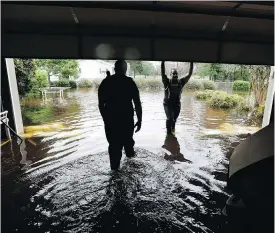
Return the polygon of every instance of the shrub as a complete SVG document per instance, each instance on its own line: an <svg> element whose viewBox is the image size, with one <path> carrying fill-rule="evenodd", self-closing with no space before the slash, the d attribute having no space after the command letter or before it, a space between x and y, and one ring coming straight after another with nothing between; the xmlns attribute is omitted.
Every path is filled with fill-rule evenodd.
<svg viewBox="0 0 275 233"><path fill-rule="evenodd" d="M191 79L184 87L185 89L192 90L201 90L203 89L203 85L201 80Z"/></svg>
<svg viewBox="0 0 275 233"><path fill-rule="evenodd" d="M237 106L242 100L243 102L243 97L240 96L235 94L234 95L230 95L223 91L215 91L212 96L211 101L210 103L212 107L219 108L233 108Z"/></svg>
<svg viewBox="0 0 275 233"><path fill-rule="evenodd" d="M78 87L83 88L89 88L93 87L93 85L92 81L91 81L87 79L82 79L78 81Z"/></svg>
<svg viewBox="0 0 275 233"><path fill-rule="evenodd" d="M34 93L39 92L39 88L48 87L49 83L48 84L48 79L47 72L45 71L40 70L36 70L35 73L35 75L31 82L32 90L30 91Z"/></svg>
<svg viewBox="0 0 275 233"><path fill-rule="evenodd" d="M68 79L59 79L61 80L54 81L53 84L54 87L70 87L70 83Z"/></svg>
<svg viewBox="0 0 275 233"><path fill-rule="evenodd" d="M216 85L215 82L214 82L210 80L204 80L202 81L203 87L205 90L215 90L216 89Z"/></svg>
<svg viewBox="0 0 275 233"><path fill-rule="evenodd" d="M158 90L162 88L163 88L163 84L161 80L162 79L151 77L143 78L143 77L141 78L135 78L134 80L136 84L139 89L143 89Z"/></svg>
<svg viewBox="0 0 275 233"><path fill-rule="evenodd" d="M96 78L98 79L93 79L92 83L93 87L98 88L99 88L99 86L101 83L103 79L100 79Z"/></svg>
<svg viewBox="0 0 275 233"><path fill-rule="evenodd" d="M238 81L234 81L233 86L233 90L236 91L249 91L250 89L250 83L248 81L236 80Z"/></svg>
<svg viewBox="0 0 275 233"><path fill-rule="evenodd" d="M207 90L203 91L199 91L195 93L195 95L196 99L203 100L209 99L213 96L214 92L213 90Z"/></svg>
<svg viewBox="0 0 275 233"><path fill-rule="evenodd" d="M76 88L77 86L76 81L67 79L60 79L60 80L52 82L52 86L57 87L65 87Z"/></svg>
<svg viewBox="0 0 275 233"><path fill-rule="evenodd" d="M69 84L71 88L76 88L77 86L77 84L75 80L69 80Z"/></svg>
<svg viewBox="0 0 275 233"><path fill-rule="evenodd" d="M248 103L244 100L240 102L238 106L238 110L244 112L248 112L252 110L252 109L249 103Z"/></svg>
<svg viewBox="0 0 275 233"><path fill-rule="evenodd" d="M139 89L146 89L146 84L145 79L141 78L138 78L134 79L134 80L136 84Z"/></svg>
<svg viewBox="0 0 275 233"><path fill-rule="evenodd" d="M161 80L153 78L149 78L147 79L146 80L146 85L148 89L153 90L158 90L162 88L163 86L163 84Z"/></svg>
<svg viewBox="0 0 275 233"><path fill-rule="evenodd" d="M254 108L254 111L253 109L251 116L250 114L249 120L250 124L255 124L259 126L261 125L263 117L264 111L264 105L260 105L259 107Z"/></svg>
<svg viewBox="0 0 275 233"><path fill-rule="evenodd" d="M234 95L229 95L231 102L232 100L233 107L235 107L239 105L240 103L244 101L244 98L241 96L237 94L232 94Z"/></svg>

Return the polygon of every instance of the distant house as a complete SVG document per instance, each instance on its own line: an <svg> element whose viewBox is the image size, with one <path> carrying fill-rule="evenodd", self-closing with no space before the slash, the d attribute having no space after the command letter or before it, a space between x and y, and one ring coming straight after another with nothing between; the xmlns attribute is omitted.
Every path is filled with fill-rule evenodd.
<svg viewBox="0 0 275 233"><path fill-rule="evenodd" d="M78 79L102 79L106 77L106 71L108 70L112 75L114 72L114 64L110 62L106 62L101 60L79 60L79 72L77 80Z"/></svg>

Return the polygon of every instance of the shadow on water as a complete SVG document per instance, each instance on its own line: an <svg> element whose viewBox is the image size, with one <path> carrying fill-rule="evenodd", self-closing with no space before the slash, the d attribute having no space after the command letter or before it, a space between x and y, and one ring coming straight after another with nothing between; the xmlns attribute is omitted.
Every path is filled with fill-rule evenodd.
<svg viewBox="0 0 275 233"><path fill-rule="evenodd" d="M166 135L164 143L165 144L161 147L164 148L166 150L165 154L164 159L171 161L173 161L178 160L178 161L191 163L191 161L183 157L185 156L180 152L180 147L179 143L177 139L174 135Z"/></svg>

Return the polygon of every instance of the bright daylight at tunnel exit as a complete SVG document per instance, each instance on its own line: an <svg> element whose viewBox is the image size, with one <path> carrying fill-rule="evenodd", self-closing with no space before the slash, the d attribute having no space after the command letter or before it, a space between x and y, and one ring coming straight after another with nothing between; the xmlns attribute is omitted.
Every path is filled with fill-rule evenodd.
<svg viewBox="0 0 275 233"><path fill-rule="evenodd" d="M178 2L124 2L77 2L51 3L43 2L1 3L4 26L1 85L1 203L2 219L1 231L6 232L134 232L138 233L153 232L266 233L273 232L274 215L274 71L272 46L274 5L267 2ZM249 26L252 21L258 23L261 28ZM50 18L44 13L46 9L53 13ZM202 23L202 28L190 29L191 25L199 27ZM130 28L124 14L128 14Z"/></svg>

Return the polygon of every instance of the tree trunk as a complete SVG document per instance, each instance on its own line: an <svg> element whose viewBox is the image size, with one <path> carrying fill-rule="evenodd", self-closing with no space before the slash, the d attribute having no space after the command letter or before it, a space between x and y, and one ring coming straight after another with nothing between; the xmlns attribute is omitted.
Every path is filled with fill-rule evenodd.
<svg viewBox="0 0 275 233"><path fill-rule="evenodd" d="M48 73L48 79L49 87L51 87L50 75L48 71L47 75Z"/></svg>
<svg viewBox="0 0 275 233"><path fill-rule="evenodd" d="M252 71L252 76L251 85L253 92L255 101L254 103L254 107L258 107L264 103L267 91L268 82L270 70L268 67L261 66L251 67Z"/></svg>

